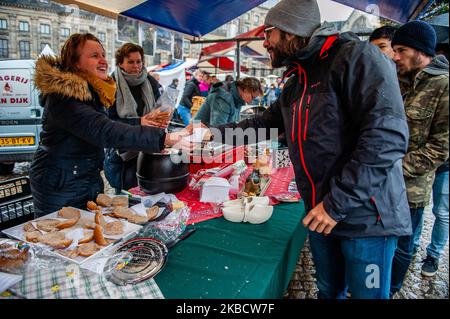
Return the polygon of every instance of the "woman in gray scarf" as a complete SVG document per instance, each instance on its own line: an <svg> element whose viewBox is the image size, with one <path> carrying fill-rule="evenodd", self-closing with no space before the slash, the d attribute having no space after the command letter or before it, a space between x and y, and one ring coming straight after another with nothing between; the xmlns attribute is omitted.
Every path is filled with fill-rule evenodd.
<svg viewBox="0 0 450 319"><path fill-rule="evenodd" d="M157 100L160 96L159 85L158 81L148 74L144 65L144 52L141 46L131 43L126 43L119 48L116 52L115 58L117 67L112 76L116 80L117 90L115 104L109 108L109 117L114 120L133 125L145 125L160 126L153 119L155 114L154 110ZM123 189L127 189L137 186L136 169L138 153L125 150L107 149L105 156L104 169L106 177L111 186L115 188L117 194Z"/></svg>

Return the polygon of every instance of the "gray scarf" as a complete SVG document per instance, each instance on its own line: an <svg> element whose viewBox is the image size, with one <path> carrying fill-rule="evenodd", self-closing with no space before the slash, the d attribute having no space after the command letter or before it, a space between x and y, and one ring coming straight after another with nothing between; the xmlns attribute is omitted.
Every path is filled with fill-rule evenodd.
<svg viewBox="0 0 450 319"><path fill-rule="evenodd" d="M147 78L147 73L144 66L140 74L134 75L127 73L119 67L116 70L117 91L116 96L116 106L117 112L120 118L134 118L138 117L137 110L137 104L131 93L129 86L134 86L141 85L142 97L144 101L144 105L143 115L149 113L155 106L155 99L151 85Z"/></svg>

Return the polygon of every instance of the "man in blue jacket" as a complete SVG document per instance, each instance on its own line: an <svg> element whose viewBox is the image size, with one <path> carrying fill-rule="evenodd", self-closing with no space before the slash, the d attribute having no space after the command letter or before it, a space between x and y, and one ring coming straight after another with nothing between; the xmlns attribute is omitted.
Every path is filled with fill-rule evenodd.
<svg viewBox="0 0 450 319"><path fill-rule="evenodd" d="M223 84L221 82L214 84L206 100L195 115L194 120L198 120L207 125L215 126L240 121L240 109L246 103L250 103L255 97L263 95L262 94L261 84L258 79L252 77L248 77L241 80L234 81L229 92L223 88Z"/></svg>
<svg viewBox="0 0 450 319"><path fill-rule="evenodd" d="M309 238L316 270L319 298L345 298L349 291L352 298L389 298L392 261L398 237L411 234L411 223L402 170L402 159L407 150L408 140L408 128L394 65L374 46L349 33L340 34L329 24L320 25L320 14L316 0L283 0L268 11L265 22L266 26L264 46L270 55L273 68L287 66L284 77L288 79L279 98L264 113L238 123L219 127L219 132L214 132L214 138L219 139L221 134L232 134L230 128L278 128L278 132L286 134L290 157L294 167L297 186L304 201L307 214L302 223L310 229ZM262 140L269 136L257 136Z"/></svg>

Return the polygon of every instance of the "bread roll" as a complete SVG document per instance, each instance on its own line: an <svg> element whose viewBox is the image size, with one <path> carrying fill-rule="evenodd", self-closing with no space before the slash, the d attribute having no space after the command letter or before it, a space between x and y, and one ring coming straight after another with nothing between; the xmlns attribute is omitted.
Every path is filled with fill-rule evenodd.
<svg viewBox="0 0 450 319"><path fill-rule="evenodd" d="M96 199L97 204L104 207L108 207L111 206L112 202L112 200L108 195L104 194L98 194L97 198Z"/></svg>
<svg viewBox="0 0 450 319"><path fill-rule="evenodd" d="M117 207L128 207L129 205L128 197L124 196L117 196L112 198L112 201L111 205Z"/></svg>

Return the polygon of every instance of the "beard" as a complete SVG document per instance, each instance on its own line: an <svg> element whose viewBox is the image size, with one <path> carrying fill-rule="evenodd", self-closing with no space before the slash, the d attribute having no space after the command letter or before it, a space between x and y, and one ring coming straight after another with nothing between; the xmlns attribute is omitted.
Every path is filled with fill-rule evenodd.
<svg viewBox="0 0 450 319"><path fill-rule="evenodd" d="M286 59L290 57L289 56L287 52L284 52L284 51L281 44L280 44L275 47L272 48L273 54L273 58L271 62L273 68L279 68L284 66L285 64Z"/></svg>
<svg viewBox="0 0 450 319"><path fill-rule="evenodd" d="M306 47L309 41L304 38L296 37L289 41L286 36L286 34L282 33L280 41L275 45L271 47L273 57L271 63L273 68L277 68L282 67L287 65L288 59L296 54L300 50Z"/></svg>
<svg viewBox="0 0 450 319"><path fill-rule="evenodd" d="M398 73L399 75L406 76L412 78L421 70L420 66L422 61L421 62L421 57L419 52L417 52L411 57L410 62L410 67L408 68L398 68Z"/></svg>

